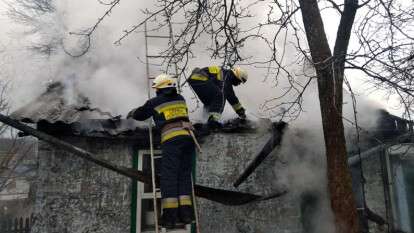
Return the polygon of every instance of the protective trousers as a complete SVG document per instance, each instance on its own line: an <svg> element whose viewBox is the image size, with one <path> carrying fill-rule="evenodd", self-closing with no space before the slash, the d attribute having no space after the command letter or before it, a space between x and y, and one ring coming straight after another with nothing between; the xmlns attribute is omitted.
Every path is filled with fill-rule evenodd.
<svg viewBox="0 0 414 233"><path fill-rule="evenodd" d="M188 82L205 107L209 113L209 115L213 115L213 117L216 113L218 117L214 118L219 118L223 111L225 102L222 87L223 84L217 85L213 80L209 79L204 81L200 80L195 80L190 77L188 80ZM220 120L216 119L214 120Z"/></svg>
<svg viewBox="0 0 414 233"><path fill-rule="evenodd" d="M161 176L160 180L162 199L162 208L170 210L176 209L180 206L192 206L191 199L192 189L191 176L193 161L193 157L195 154L195 146L193 140L189 137L177 137L161 144L162 153Z"/></svg>

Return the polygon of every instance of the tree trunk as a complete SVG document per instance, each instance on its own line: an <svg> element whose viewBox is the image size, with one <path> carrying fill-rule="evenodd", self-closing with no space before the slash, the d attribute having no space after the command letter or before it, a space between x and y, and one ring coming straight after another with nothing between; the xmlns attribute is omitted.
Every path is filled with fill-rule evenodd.
<svg viewBox="0 0 414 233"><path fill-rule="evenodd" d="M330 192L331 206L334 214L337 233L355 233L359 232L358 218L355 201L353 196L351 178L347 162L346 144L342 119L342 102L343 94L342 90L344 69L344 59L346 52L353 22L347 16L348 24L344 21L345 8L338 33L341 38L341 44L340 49L335 48L335 56L338 52L342 57L333 57L327 41L321 16L316 0L299 0L307 38L313 62L315 66L317 76L319 96L323 129L325 142L327 162L328 187Z"/></svg>

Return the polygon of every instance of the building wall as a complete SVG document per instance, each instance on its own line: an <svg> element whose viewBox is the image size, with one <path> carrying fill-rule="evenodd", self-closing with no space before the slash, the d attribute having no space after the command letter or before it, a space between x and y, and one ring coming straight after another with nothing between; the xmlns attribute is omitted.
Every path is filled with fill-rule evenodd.
<svg viewBox="0 0 414 233"><path fill-rule="evenodd" d="M0 219L22 217L29 217L32 212L32 208L34 204L34 198L32 194L35 190L35 183L37 179L37 141L32 139L12 139L2 138L0 141Z"/></svg>
<svg viewBox="0 0 414 233"><path fill-rule="evenodd" d="M130 231L131 180L106 169L97 166L44 143L39 144L39 179L36 196L34 233L56 233L60 232L81 233L122 233ZM276 153L271 154L239 188L235 189L232 184L256 155L271 135L271 123L263 123L257 133L247 134L214 134L204 138L202 143L203 153L197 153L197 183L202 185L257 194L266 195L283 190L287 180L277 171L286 169L286 163L293 159L291 154L285 153L281 157ZM289 190L288 194L275 199L239 206L227 206L199 198L197 199L201 226L204 233L303 233L320 232L315 224L323 224L328 220L320 219L307 221L306 217L313 218L319 210L320 193ZM131 149L127 142L93 138L63 138L67 141L98 155L98 157L123 166L132 167ZM385 219L385 204L380 160L379 156L372 156L363 162L364 174L367 181L366 194L368 207ZM386 232L372 223L370 232L375 233ZM297 149L299 154L304 154L301 147L294 144L290 146ZM310 138L306 135L300 137L298 141L303 143L303 138ZM302 171L294 170L295 174Z"/></svg>
<svg viewBox="0 0 414 233"><path fill-rule="evenodd" d="M32 231L34 233L99 233L130 232L130 206L131 180L106 169L95 165L62 150L41 142L39 146L39 179L36 196L35 213L34 212L35 221ZM104 159L116 164L131 167L132 161L130 149L125 142L103 139L73 138L64 138L64 140L96 154L100 159Z"/></svg>
<svg viewBox="0 0 414 233"><path fill-rule="evenodd" d="M52 147L45 143L39 143L39 180L36 196L34 233L53 233L62 232L79 233L83 232L98 233L122 233L130 231L131 180L99 167L59 149ZM271 232L284 233L297 233L302 232L300 221L300 202L295 195L286 195L281 198L239 206L226 206L203 199L198 199L201 225L204 232L249 233ZM197 162L197 183L213 187L236 190L231 185L263 146L271 134L271 125L268 121L256 133L248 134L215 134L206 138L202 144L203 153L198 155ZM127 143L102 139L72 138L63 138L67 141L98 155L100 159L105 159L117 164L132 167L131 152ZM270 155L264 162L238 190L261 195L267 195L282 190L275 172L280 164L275 155Z"/></svg>
<svg viewBox="0 0 414 233"><path fill-rule="evenodd" d="M385 206L384 184L381 159L381 154L377 154L368 158L362 162L363 173L366 180L365 188L366 198L367 207L380 216L385 220L387 220L386 205ZM379 233L386 232L386 227L380 227L376 224L369 220L369 228L371 233Z"/></svg>
<svg viewBox="0 0 414 233"><path fill-rule="evenodd" d="M289 194L282 197L266 201L239 206L228 206L198 198L200 223L204 233L297 233L302 232L300 217L300 202L294 194ZM271 135L270 131L271 127L270 122L263 124L258 132L253 134L214 134L204 139L202 145L203 153L198 155L197 160L197 183L208 186L232 190L236 190L232 185L233 183L257 154ZM278 192L282 190L276 171L282 165L274 154L271 154L248 179L245 183L241 184L237 190L262 195L267 195L271 193Z"/></svg>

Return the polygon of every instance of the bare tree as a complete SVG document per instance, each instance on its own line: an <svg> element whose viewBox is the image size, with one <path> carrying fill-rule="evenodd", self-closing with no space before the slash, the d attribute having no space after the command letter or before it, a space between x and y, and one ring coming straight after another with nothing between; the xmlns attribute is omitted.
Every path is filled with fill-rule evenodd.
<svg viewBox="0 0 414 233"><path fill-rule="evenodd" d="M29 155L29 150L33 147L33 143L29 145L22 143L22 140L18 140L16 131L4 124L0 124L0 141L2 150L0 152L0 192L9 186L13 180L18 179L15 175L16 168L25 161L26 156ZM3 114L8 115L10 110L10 90L12 82L10 71L8 68L10 65L11 56L7 45L0 44L0 112Z"/></svg>
<svg viewBox="0 0 414 233"><path fill-rule="evenodd" d="M0 96L0 112L6 113L8 112L10 108L8 98L8 94L10 83L8 75L6 71L7 61L8 60L6 52L6 47L0 44ZM7 128L5 125L1 124L0 127L0 135L3 135Z"/></svg>
<svg viewBox="0 0 414 233"><path fill-rule="evenodd" d="M268 17L267 22L260 22L252 28L244 29L240 22L243 18L250 17L248 11L251 6L260 2L253 2L249 5L242 5L240 1L229 0L203 1L158 1L159 9L151 12L147 11L145 19L129 29L115 43L120 44L125 37L150 20L157 20L161 27L170 23L173 16L183 11L185 26L174 34L176 39L165 53L179 60L187 61L191 53L191 48L202 35L209 35L211 44L210 49L212 58L221 58L224 66L231 66L238 62L246 62L247 58L243 57L241 49L252 38L265 40L272 55L260 61L253 61L248 64L255 65L261 64L273 71L274 79L286 78L292 86L283 95L293 92L297 94L293 101L282 102L271 107L285 107L278 113L281 117L296 116L300 113L302 97L312 78L316 78L318 86L322 120L327 156L329 188L332 207L338 232L359 232L358 219L351 187L351 180L346 160L347 156L342 117L343 98L342 93L345 72L345 68L359 69L374 80L376 86L390 88L401 97L401 101L409 115L412 101L413 49L412 27L413 23L413 4L406 8L400 6L400 2L392 0L371 0L360 2L358 0L328 1L305 0L280 2L276 1L269 1ZM284 61L285 50L292 42L298 53L297 61L303 61L304 66L313 66L314 74L302 73L309 80L300 83ZM336 10L339 21L334 49L330 50L322 18L323 10ZM360 46L349 52L349 42L354 24L356 24L354 31L359 40ZM260 31L265 27L274 27L274 33L271 38L264 36ZM359 21L355 21L357 10L365 14ZM295 36L296 40L287 41L288 33ZM308 41L307 46L300 42L304 37ZM302 23L298 19L297 12L301 12ZM111 8L120 3L116 1L111 4ZM282 48L276 46L282 42ZM102 20L92 28L95 29ZM185 61L181 69L187 65ZM275 101L281 100L278 96Z"/></svg>
<svg viewBox="0 0 414 233"><path fill-rule="evenodd" d="M343 87L346 69L359 70L373 83L374 87L387 90L389 94L398 94L407 116L411 116L413 99L413 51L414 3L403 5L403 1L393 0L294 0L287 1L263 0L244 2L237 0L155 0L155 10L143 10L144 18L124 31L114 43L119 45L130 35L149 22L156 22L158 29L169 28L174 38L163 52L165 64L179 63L182 76L185 77L185 71L198 41L208 44L207 48L212 58L221 59L223 67L230 67L236 64L252 65L267 70L269 77L279 80L285 79L290 85L285 92L264 104L264 109L268 110L281 119L298 117L302 110L303 95L312 80L316 80L318 87L328 169L327 173L331 204L335 217L337 232L358 232L358 224L356 208L351 187L351 178L348 170L342 111L343 99ZM73 56L81 56L89 50L94 33L110 14L112 10L123 2L114 0L108 2L98 1L108 7L106 12L90 27L71 34L84 39L79 54L68 53ZM339 22L336 31L336 39L333 49L329 47L323 20L325 11L335 12ZM259 41L265 44L267 53L260 57L245 57L243 47ZM254 24L245 22L255 17L249 10L258 5L262 6L261 14L267 15L265 20ZM287 60L286 52L294 49L296 53L293 60ZM351 35L357 38L358 46L350 45ZM299 65L304 68L300 74L293 68ZM288 102L285 97L292 97Z"/></svg>
<svg viewBox="0 0 414 233"><path fill-rule="evenodd" d="M62 38L58 36L54 36L51 34L47 34L47 37L45 37L44 31L49 29L51 25L45 21L48 17L56 11L53 0L2 0L6 4L8 8L7 13L8 17L13 21L25 27L24 36L33 38L35 37L39 37L42 39L37 39L28 46L28 48L37 52L41 54L49 56L56 50L61 47L62 43Z"/></svg>
<svg viewBox="0 0 414 233"><path fill-rule="evenodd" d="M15 134L8 138L2 138L3 149L0 154L0 192L7 188L14 180L21 179L29 180L33 177L28 177L27 174L33 171L36 167L32 167L31 169L24 171L24 173L16 172L16 170L19 166L32 159L31 156L33 156L34 149L36 142L32 140L21 139L17 139L17 135Z"/></svg>
<svg viewBox="0 0 414 233"><path fill-rule="evenodd" d="M16 135L10 131L10 128L3 124L0 124L0 139L6 138L7 143L12 142L8 151L4 151L0 155L0 192L10 183L11 179L12 172L23 159L16 155L19 149L17 144ZM4 45L0 51L1 58L0 59L0 113L8 114L10 108L8 98L8 93L10 85L8 74L6 71L7 63L8 58L6 53L7 49Z"/></svg>

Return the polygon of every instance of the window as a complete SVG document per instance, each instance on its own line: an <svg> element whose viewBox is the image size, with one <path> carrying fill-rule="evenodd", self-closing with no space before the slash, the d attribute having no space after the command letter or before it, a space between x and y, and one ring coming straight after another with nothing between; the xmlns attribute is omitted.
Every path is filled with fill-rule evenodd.
<svg viewBox="0 0 414 233"><path fill-rule="evenodd" d="M154 208L153 195L151 185L145 184L138 181L137 190L137 203L136 226L136 233L154 232L155 225L154 220ZM138 152L138 169L148 174L151 174L151 160L150 151L144 150ZM160 171L161 161L161 151L158 150L154 151L155 173L159 175ZM159 188L157 185L157 206L158 218L161 211L161 193L159 192Z"/></svg>
<svg viewBox="0 0 414 233"><path fill-rule="evenodd" d="M133 199L131 213L131 233L151 233L155 232L154 213L154 208L153 195L151 185L148 185L141 182L134 182L132 188L133 186L133 193L132 195ZM139 150L134 157L133 166L137 169L149 174L151 174L151 162L150 151L146 150ZM154 150L155 170L156 174L160 175L161 161L161 150ZM158 185L157 188L157 209L158 217L160 217L161 211L161 195ZM178 232L184 232L188 233L193 232L194 228L187 228L184 230Z"/></svg>
<svg viewBox="0 0 414 233"><path fill-rule="evenodd" d="M143 154L139 157L141 158L140 164L142 165L140 171L141 169L144 173L151 174L151 158L150 154ZM160 154L156 154L154 155L154 159L155 171L156 175L160 176L161 157ZM152 199L152 189L150 184L143 184L144 188L144 194L150 194ZM158 183L156 188L160 189Z"/></svg>
<svg viewBox="0 0 414 233"><path fill-rule="evenodd" d="M393 228L404 232L413 232L414 228L414 197L413 199L414 191L414 144L400 144L389 147L387 153L387 165L390 197L391 201Z"/></svg>

